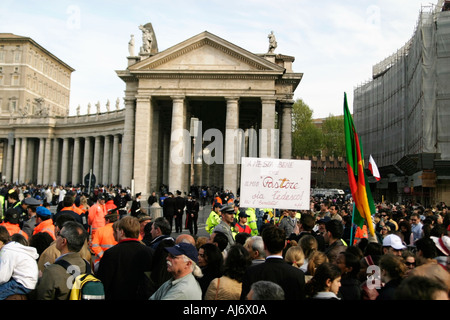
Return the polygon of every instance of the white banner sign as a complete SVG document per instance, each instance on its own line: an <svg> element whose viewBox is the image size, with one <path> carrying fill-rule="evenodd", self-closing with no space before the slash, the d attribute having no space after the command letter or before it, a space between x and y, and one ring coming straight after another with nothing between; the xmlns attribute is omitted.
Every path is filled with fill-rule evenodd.
<svg viewBox="0 0 450 320"><path fill-rule="evenodd" d="M307 160L274 159L268 158L242 158L241 173L240 196L240 206L244 207L261 208L289 209L306 210L310 210L310 191L311 161Z"/></svg>

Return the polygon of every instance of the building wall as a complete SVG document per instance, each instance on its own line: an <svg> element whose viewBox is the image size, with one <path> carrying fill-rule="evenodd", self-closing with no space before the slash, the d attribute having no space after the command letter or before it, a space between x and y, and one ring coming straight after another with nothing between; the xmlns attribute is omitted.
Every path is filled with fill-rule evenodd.
<svg viewBox="0 0 450 320"><path fill-rule="evenodd" d="M8 116L16 114L21 115L38 115L42 114L60 116L67 115L69 111L70 89L70 80L71 74L74 70L69 66L55 57L31 39L10 34L0 34L0 89L1 107L0 116Z"/></svg>

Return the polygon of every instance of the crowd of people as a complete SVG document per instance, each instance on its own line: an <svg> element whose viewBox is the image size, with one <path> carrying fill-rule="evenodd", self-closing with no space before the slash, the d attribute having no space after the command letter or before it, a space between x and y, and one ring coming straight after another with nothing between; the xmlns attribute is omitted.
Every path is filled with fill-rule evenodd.
<svg viewBox="0 0 450 320"><path fill-rule="evenodd" d="M239 205L239 197L229 191L215 192L204 200L199 199L204 189L183 196L178 190L173 194L165 190L158 197L155 192L148 197L148 206L142 206L141 193L132 195L129 189L117 187L99 187L88 195L82 188L62 187L34 188L30 186L4 185L0 192L1 209L0 238L0 299L66 300L70 297L72 275L64 265L73 267L81 273L91 272L103 283L106 300L315 300L319 299L350 300L448 300L450 291L450 214L445 202L429 208L416 203L397 204L377 203L373 223L375 234L371 234L366 225L358 226L352 220L352 199L311 197L311 210L274 210L270 208L244 208ZM198 235L198 212L200 206L211 207L211 212L205 222L206 236ZM163 215L152 219L147 209L156 202L162 207ZM189 230L189 234L182 232L183 228Z"/></svg>

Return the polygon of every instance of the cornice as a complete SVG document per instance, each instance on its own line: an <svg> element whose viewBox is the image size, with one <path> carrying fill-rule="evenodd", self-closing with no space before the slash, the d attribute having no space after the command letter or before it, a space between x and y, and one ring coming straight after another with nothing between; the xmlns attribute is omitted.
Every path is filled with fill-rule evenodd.
<svg viewBox="0 0 450 320"><path fill-rule="evenodd" d="M153 70L148 72L140 71L133 72L130 74L138 79L213 79L211 80L217 79L252 80L276 80L280 79L280 75L272 73L270 74L254 73L242 72L244 73L234 72L222 72L192 71L185 71L185 72L177 70L175 71L168 71L156 72Z"/></svg>

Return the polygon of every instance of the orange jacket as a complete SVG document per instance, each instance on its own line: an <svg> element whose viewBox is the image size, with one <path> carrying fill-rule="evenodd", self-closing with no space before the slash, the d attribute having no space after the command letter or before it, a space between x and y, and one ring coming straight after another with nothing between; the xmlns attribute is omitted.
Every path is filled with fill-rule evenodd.
<svg viewBox="0 0 450 320"><path fill-rule="evenodd" d="M74 204L73 203L72 208L71 210L75 212L79 215L81 215L85 213L85 210L82 209L78 207ZM68 210L70 210L69 208Z"/></svg>
<svg viewBox="0 0 450 320"><path fill-rule="evenodd" d="M114 209L118 207L115 205L113 200L110 200L105 203L106 209L108 211L112 209Z"/></svg>
<svg viewBox="0 0 450 320"><path fill-rule="evenodd" d="M78 214L79 215L80 215L84 214L83 210L79 208L74 205L69 207L64 207L59 211L72 211Z"/></svg>
<svg viewBox="0 0 450 320"><path fill-rule="evenodd" d="M98 228L96 232L94 233L91 245L91 249L95 256L94 260L94 264L100 260L103 255L105 251L117 244L117 242L113 234L113 223L109 223L104 226L99 228Z"/></svg>
<svg viewBox="0 0 450 320"><path fill-rule="evenodd" d="M91 227L93 234L95 230L99 228L105 226L106 222L104 217L107 213L106 207L105 205L101 205L97 203L90 207L88 215L88 223Z"/></svg>
<svg viewBox="0 0 450 320"><path fill-rule="evenodd" d="M214 198L213 207L213 209L215 204L218 204L222 205L223 203L222 204L222 199L218 196Z"/></svg>
<svg viewBox="0 0 450 320"><path fill-rule="evenodd" d="M355 233L354 238L353 245L355 245L363 238L368 238L368 233L366 224L365 226L364 224L362 229L358 226Z"/></svg>
<svg viewBox="0 0 450 320"><path fill-rule="evenodd" d="M48 219L44 221L43 221L36 226L34 230L33 235L34 235L40 232L46 232L50 234L54 240L56 240L55 233L55 227L52 219Z"/></svg>
<svg viewBox="0 0 450 320"><path fill-rule="evenodd" d="M247 225L246 224L242 227L239 223L236 223L234 229L236 231L239 233L246 233L251 234L251 228Z"/></svg>
<svg viewBox="0 0 450 320"><path fill-rule="evenodd" d="M13 224L9 222L4 222L0 224L0 225L5 227L8 231L10 235L11 236L17 233L23 235L28 241L28 235L20 229L20 228L19 224Z"/></svg>
<svg viewBox="0 0 450 320"><path fill-rule="evenodd" d="M77 207L84 215L88 210L87 207L86 209L82 203L81 205Z"/></svg>

